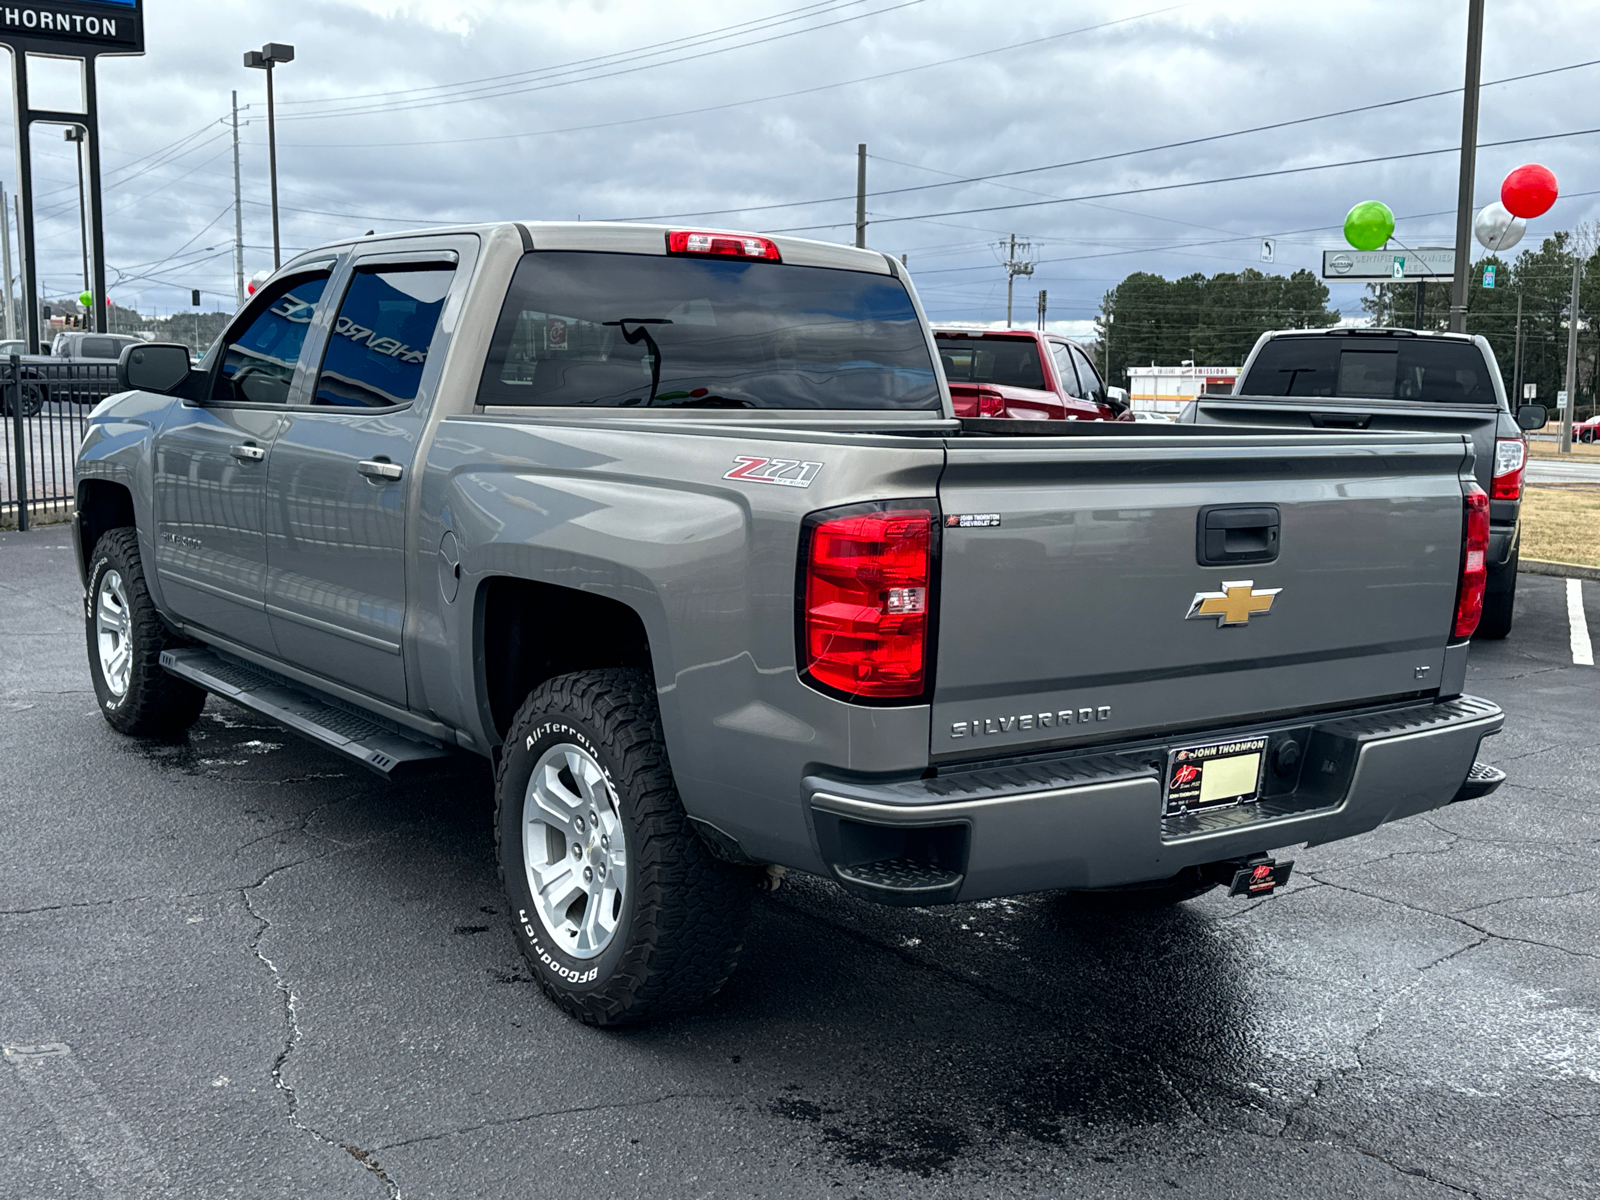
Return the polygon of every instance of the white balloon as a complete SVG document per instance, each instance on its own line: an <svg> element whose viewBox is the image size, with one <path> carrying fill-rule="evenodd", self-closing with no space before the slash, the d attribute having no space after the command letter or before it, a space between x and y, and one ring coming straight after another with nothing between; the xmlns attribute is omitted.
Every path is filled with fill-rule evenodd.
<svg viewBox="0 0 1600 1200"><path fill-rule="evenodd" d="M1474 222L1473 229L1475 237L1481 245L1493 252L1504 251L1516 245L1526 233L1526 220L1511 215L1501 202L1495 201L1480 211Z"/></svg>

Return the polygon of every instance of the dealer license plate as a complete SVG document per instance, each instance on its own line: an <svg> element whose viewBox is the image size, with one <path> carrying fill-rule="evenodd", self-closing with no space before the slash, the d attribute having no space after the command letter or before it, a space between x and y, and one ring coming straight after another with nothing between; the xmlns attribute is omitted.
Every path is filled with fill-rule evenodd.
<svg viewBox="0 0 1600 1200"><path fill-rule="evenodd" d="M1168 754L1165 812L1169 815L1190 811L1220 808L1253 802L1258 798L1268 739L1261 737L1183 747Z"/></svg>

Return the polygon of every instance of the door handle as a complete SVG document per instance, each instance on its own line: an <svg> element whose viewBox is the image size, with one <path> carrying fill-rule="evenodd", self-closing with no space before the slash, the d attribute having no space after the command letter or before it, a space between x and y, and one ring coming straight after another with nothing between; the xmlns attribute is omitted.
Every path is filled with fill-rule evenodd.
<svg viewBox="0 0 1600 1200"><path fill-rule="evenodd" d="M358 472L369 478L387 481L397 481L403 477L403 466L384 460L363 460L358 463L357 468Z"/></svg>
<svg viewBox="0 0 1600 1200"><path fill-rule="evenodd" d="M253 444L241 444L230 447L229 453L235 459L244 462L261 462L265 457L266 453L265 449Z"/></svg>

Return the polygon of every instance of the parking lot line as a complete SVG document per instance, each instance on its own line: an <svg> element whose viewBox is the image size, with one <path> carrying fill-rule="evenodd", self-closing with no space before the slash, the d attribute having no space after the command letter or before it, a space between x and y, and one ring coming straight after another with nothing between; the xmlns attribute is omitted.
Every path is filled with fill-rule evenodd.
<svg viewBox="0 0 1600 1200"><path fill-rule="evenodd" d="M1583 604L1582 580L1570 577L1566 582L1568 615L1570 628L1570 641L1572 658L1575 665L1594 666L1593 652Z"/></svg>

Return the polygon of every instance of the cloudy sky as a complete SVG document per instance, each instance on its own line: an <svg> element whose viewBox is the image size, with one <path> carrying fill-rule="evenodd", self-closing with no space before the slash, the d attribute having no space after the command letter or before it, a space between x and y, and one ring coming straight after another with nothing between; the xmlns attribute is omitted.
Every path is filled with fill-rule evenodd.
<svg viewBox="0 0 1600 1200"><path fill-rule="evenodd" d="M206 309L233 307L230 91L241 94L246 274L271 264L263 75L241 67L242 52L270 40L294 44L298 59L277 73L284 246L297 249L372 229L507 218L620 219L688 214L681 222L853 239L856 143L869 145L869 245L906 258L935 319L1001 319L1006 291L999 240L1014 234L1030 243L1036 273L1017 282L1017 317L1031 321L1038 288L1048 289L1051 318L1081 329L1104 291L1128 273L1316 268L1353 202L1381 198L1399 215L1397 238L1411 247L1452 241L1467 0L1303 0L1299 3L1040 0L1015 6L938 0L680 0L670 5L630 0L146 0L148 56L101 63L111 296L144 311L187 309L189 287L203 288ZM1599 62L1600 11L1600 0L1489 3L1483 81L1574 67L1483 89L1477 204L1495 199L1505 171L1525 161L1554 169L1565 197L1530 228L1528 241L1600 216ZM76 294L81 270L74 160L56 129L34 133L42 276L48 295ZM1224 178L1434 150L1445 153L1227 182ZM1336 284L1333 303L1358 313L1359 286ZM1288 122L1430 94L1437 96L1281 127ZM1260 237L1277 236L1276 264L1260 264ZM14 155L0 173L14 188Z"/></svg>

